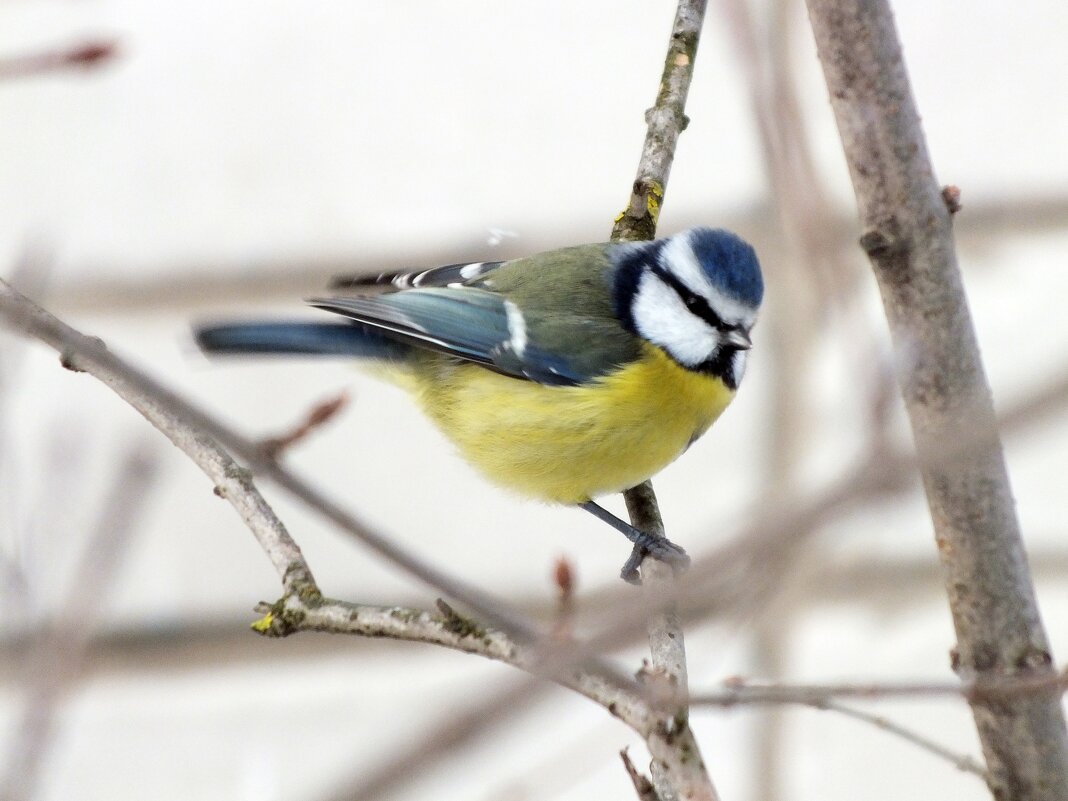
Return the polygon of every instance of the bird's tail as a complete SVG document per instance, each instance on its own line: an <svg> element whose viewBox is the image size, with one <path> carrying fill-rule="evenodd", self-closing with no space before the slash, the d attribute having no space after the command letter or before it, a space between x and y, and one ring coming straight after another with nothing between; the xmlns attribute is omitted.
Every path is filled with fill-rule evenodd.
<svg viewBox="0 0 1068 801"><path fill-rule="evenodd" d="M346 356L376 360L402 361L410 351L410 347L386 337L376 330L354 323L318 323L303 321L251 321L202 326L195 330L195 338L198 345L204 352L228 354L276 354Z"/></svg>

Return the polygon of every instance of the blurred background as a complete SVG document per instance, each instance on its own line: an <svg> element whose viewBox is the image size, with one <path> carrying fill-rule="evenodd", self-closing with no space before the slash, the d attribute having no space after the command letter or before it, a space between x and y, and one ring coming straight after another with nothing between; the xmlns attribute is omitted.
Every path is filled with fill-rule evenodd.
<svg viewBox="0 0 1068 801"><path fill-rule="evenodd" d="M621 538L586 514L527 503L487 485L462 463L401 392L337 362L205 360L191 344L191 324L227 316L309 314L300 303L334 275L503 258L605 238L630 189L675 10L669 1L493 2L150 3L133 0L8 0L0 4L0 276L181 393L253 437L288 431L316 403L347 390L349 407L287 456L288 464L417 555L538 615L552 615L554 561L566 556L578 576L578 614L595 617L620 588ZM501 801L634 797L616 752L625 745L645 765L642 742L599 706L551 688L434 763L409 750L515 672L478 659L425 646L306 634L278 642L251 633L252 606L281 592L272 567L237 517L188 460L96 380L60 369L52 352L4 333L0 346L0 763L13 799L318 800L397 760L417 760L381 798ZM655 482L670 535L698 558L726 544L771 500L820 498L876 448L909 444L873 278L857 247L856 208L800 0L712 0L660 228L663 235L700 223L732 228L754 243L765 267L768 295L743 390L718 425ZM1067 5L933 2L897 4L899 30L940 183L959 185L964 209L956 217L960 259L998 409L1041 408L1015 417L1003 434L1019 511L1055 656L1068 654L1068 566L1064 506L1068 425L1051 382L1065 375L1068 217ZM922 492L911 482L844 507L796 540L788 559L753 554L763 591L756 602L716 604L688 633L691 689L700 692L732 676L794 681L948 680L953 637ZM982 781L888 733L829 711L736 709L695 711L694 727L724 799L989 798ZM268 486L264 490L302 547L325 593L344 600L432 607L434 596ZM967 705L946 699L881 703L877 711L961 754L980 754ZM62 54L99 43L108 53L90 64L65 64ZM639 641L617 658L636 670L644 649Z"/></svg>

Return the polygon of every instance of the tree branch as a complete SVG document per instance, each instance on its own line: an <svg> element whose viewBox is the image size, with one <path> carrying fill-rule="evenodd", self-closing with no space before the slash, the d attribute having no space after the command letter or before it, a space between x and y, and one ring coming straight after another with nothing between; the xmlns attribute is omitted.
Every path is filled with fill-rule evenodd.
<svg viewBox="0 0 1068 801"><path fill-rule="evenodd" d="M296 591L319 592L298 547L253 486L252 472L267 477L393 564L457 601L520 640L538 640L538 632L529 622L509 611L504 603L425 564L378 533L271 458L262 446L242 437L110 352L100 340L88 337L71 328L0 280L0 316L14 329L40 340L60 352L65 367L86 372L103 382L192 458L213 480L221 479L220 494L232 502L244 519L249 520L280 575ZM238 466L228 454L232 453L250 466L251 472Z"/></svg>
<svg viewBox="0 0 1068 801"><path fill-rule="evenodd" d="M809 13L865 230L860 243L870 258L881 291L894 345L898 375L917 448L958 641L954 667L961 676L984 675L1049 674L1052 660L1035 599L995 422L992 400L980 357L954 250L950 214L934 176L889 6L884 0L807 0ZM1059 698L1052 693L1006 705L973 700L972 708L990 773L990 786L995 798L1043 801L1068 798L1068 736ZM983 443L967 460L944 465L940 452L966 435Z"/></svg>
<svg viewBox="0 0 1068 801"><path fill-rule="evenodd" d="M639 685L593 657L589 645L540 636L536 628L479 591L458 582L400 550L265 455L263 448L242 438L109 352L101 342L75 331L0 281L0 320L56 348L67 368L87 372L102 381L192 457L209 475L256 533L287 587L284 597L255 626L263 634L281 635L304 629L327 630L418 640L466 650L510 662L540 678L554 680L597 701L643 737L671 775L687 776L692 771L690 753L668 747L680 737L672 722L677 715L673 707L665 709ZM254 487L250 472L236 465L222 445L231 450L310 506L411 574L455 598L501 629L500 633L450 612L438 621L419 611L357 606L323 599L297 546Z"/></svg>
<svg viewBox="0 0 1068 801"><path fill-rule="evenodd" d="M679 799L715 801L718 797L687 721L687 677L684 635L679 617L669 598L675 594L675 577L671 566L649 559L642 566L643 595L652 611L647 623L654 679L665 686L673 697L674 715L661 721L655 735L646 739L654 760L651 772L658 796L665 801ZM653 239L679 136L687 125L685 106L706 8L706 0L679 0L656 102L646 113L648 128L629 204L616 220L611 233L612 241ZM641 530L663 536L664 528L652 484L648 481L623 493L633 526Z"/></svg>
<svg viewBox="0 0 1068 801"><path fill-rule="evenodd" d="M655 237L657 223L679 136L689 123L685 113L685 104L693 73L693 67L705 14L707 0L679 0L661 81L654 106L646 112L647 133L628 205L615 221L611 236L612 241L648 240Z"/></svg>
<svg viewBox="0 0 1068 801"><path fill-rule="evenodd" d="M437 645L505 663L538 677L545 678L547 667L555 667L553 654L543 646L518 641L505 632L484 626L472 619L458 614L449 606L439 602L439 614L411 608L356 604L323 597L304 597L289 595L272 605L259 608L265 615L252 627L264 636L281 637L304 631L310 631L386 638ZM598 703L642 736L648 736L656 724L648 702L639 685L624 686L587 665L570 665L564 662L561 671L552 670L554 681ZM561 651L566 651L567 643L561 643Z"/></svg>

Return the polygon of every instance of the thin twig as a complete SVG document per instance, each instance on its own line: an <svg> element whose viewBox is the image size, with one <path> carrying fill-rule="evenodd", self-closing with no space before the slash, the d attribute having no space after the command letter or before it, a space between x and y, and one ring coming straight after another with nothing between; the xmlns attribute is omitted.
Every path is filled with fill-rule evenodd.
<svg viewBox="0 0 1068 801"><path fill-rule="evenodd" d="M816 705L842 698L852 698L870 701L887 701L907 698L912 700L948 698L980 699L996 701L1038 695L1061 695L1068 691L1068 668L1060 672L1043 675L1022 675L998 678L978 677L965 681L916 681L826 684L771 684L753 683L738 679L727 680L722 688L715 691L693 694L690 705L699 706L731 707L739 705L792 703Z"/></svg>
<svg viewBox="0 0 1068 801"><path fill-rule="evenodd" d="M288 431L261 441L261 446L269 458L277 460L284 451L297 444L334 417L348 404L349 397L347 392L341 392L334 396L318 403L308 411L303 420Z"/></svg>
<svg viewBox="0 0 1068 801"><path fill-rule="evenodd" d="M904 740L933 755L948 762L961 771L975 775L987 782L990 778L985 769L979 762L969 755L957 753L921 734L881 716L831 701L809 704L812 708L830 711L864 722Z"/></svg>

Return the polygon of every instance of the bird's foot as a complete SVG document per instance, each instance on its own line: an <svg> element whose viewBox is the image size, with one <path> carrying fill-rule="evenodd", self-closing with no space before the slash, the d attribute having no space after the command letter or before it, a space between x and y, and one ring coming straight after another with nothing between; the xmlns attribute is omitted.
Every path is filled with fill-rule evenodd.
<svg viewBox="0 0 1068 801"><path fill-rule="evenodd" d="M690 558L683 549L664 537L644 532L617 517L591 500L578 505L622 533L634 544L632 552L621 571L621 577L630 584L641 584L639 568L646 557L651 557L671 565L676 572L686 569L690 563Z"/></svg>
<svg viewBox="0 0 1068 801"><path fill-rule="evenodd" d="M621 576L628 584L641 585L641 578L639 569L646 557L651 557L669 565L677 572L684 570L690 565L690 558L683 549L666 538L644 533L636 540L630 556L621 570Z"/></svg>

